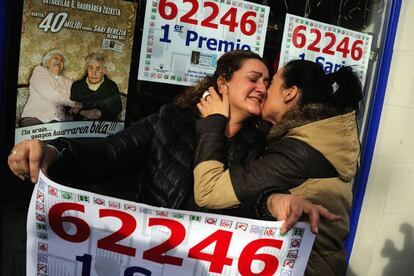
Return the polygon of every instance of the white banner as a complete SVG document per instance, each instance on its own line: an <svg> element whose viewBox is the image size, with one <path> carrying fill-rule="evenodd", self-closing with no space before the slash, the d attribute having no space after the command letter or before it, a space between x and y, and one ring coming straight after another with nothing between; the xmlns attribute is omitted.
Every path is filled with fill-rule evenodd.
<svg viewBox="0 0 414 276"><path fill-rule="evenodd" d="M91 193L66 187L53 182L41 174L33 193L29 209L27 225L27 275L67 275L112 275L229 275L303 275L315 236L310 232L308 224L300 222L290 231L282 237L279 232L282 222L261 221L213 214L192 212L154 207Z"/></svg>
<svg viewBox="0 0 414 276"><path fill-rule="evenodd" d="M279 68L283 66L291 60L296 59L309 60L320 64L324 69L326 73L331 73L335 72L344 66L352 66L354 70L360 78L362 84L364 84L366 78L372 39L373 36L359 32L301 17L295 15L287 14L285 22L280 61Z"/></svg>
<svg viewBox="0 0 414 276"><path fill-rule="evenodd" d="M123 129L124 127L124 122L91 121L76 121L72 122L58 122L45 124L41 124L28 127L15 128L15 142L16 144L26 139L30 139L51 140L59 137L76 138L98 138L98 137L102 138L115 133Z"/></svg>
<svg viewBox="0 0 414 276"><path fill-rule="evenodd" d="M153 0L147 2L141 49L138 79L157 82L185 85L192 85L198 80L214 72L217 59L225 52L236 49L247 49L263 55L269 12L269 7L245 1L235 0L206 0L202 1L192 0Z"/></svg>

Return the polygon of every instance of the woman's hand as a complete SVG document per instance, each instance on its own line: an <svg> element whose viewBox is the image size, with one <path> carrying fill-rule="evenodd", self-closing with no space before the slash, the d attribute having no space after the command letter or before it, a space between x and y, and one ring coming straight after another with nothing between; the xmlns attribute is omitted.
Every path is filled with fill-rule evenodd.
<svg viewBox="0 0 414 276"><path fill-rule="evenodd" d="M80 110L79 114L86 119L93 120L97 120L101 118L102 114L100 110L96 108L92 109L86 110Z"/></svg>
<svg viewBox="0 0 414 276"><path fill-rule="evenodd" d="M52 147L46 146L46 144L39 140L35 139L36 140L26 140L20 143L16 144L11 152L8 157L8 164L12 172L17 176L23 180L26 178L30 178L33 183L37 182L40 168L45 174L50 165L57 160L58 155L57 150L53 149Z"/></svg>
<svg viewBox="0 0 414 276"><path fill-rule="evenodd" d="M75 101L75 103L73 107L73 108L78 109L82 109L83 105L82 102Z"/></svg>
<svg viewBox="0 0 414 276"><path fill-rule="evenodd" d="M298 195L286 194L273 194L267 198L267 207L273 217L279 220L285 220L285 221L280 230L280 234L285 234L288 230L292 228L301 217L304 213L308 215L310 220L311 231L316 234L318 233L318 229L319 221L321 216L330 221L336 221L341 219L341 216L336 215L332 213L327 209L320 205L313 204L309 201Z"/></svg>
<svg viewBox="0 0 414 276"><path fill-rule="evenodd" d="M229 104L228 89L227 85L222 85L220 92L221 92L221 98L218 94L213 87L209 87L208 92L200 101L197 105L197 107L200 112L202 117L204 118L210 115L215 114L221 114L228 118L229 116L229 108L230 110Z"/></svg>
<svg viewBox="0 0 414 276"><path fill-rule="evenodd" d="M74 114L78 114L80 110L80 108L77 108L73 107L69 109L69 114L74 115Z"/></svg>

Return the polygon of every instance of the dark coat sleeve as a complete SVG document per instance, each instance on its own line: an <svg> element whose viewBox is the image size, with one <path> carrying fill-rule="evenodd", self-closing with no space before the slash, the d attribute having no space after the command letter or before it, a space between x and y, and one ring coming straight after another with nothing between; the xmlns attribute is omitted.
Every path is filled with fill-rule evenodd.
<svg viewBox="0 0 414 276"><path fill-rule="evenodd" d="M113 135L103 138L85 138L79 139L59 138L50 142L61 153L57 162L52 166L51 170L53 174L58 175L65 174L69 176L75 176L78 178L88 178L96 180L98 179L115 178L127 173L137 167L147 159L147 158L155 128L158 120L158 114L153 114L133 124L129 127Z"/></svg>
<svg viewBox="0 0 414 276"><path fill-rule="evenodd" d="M299 185L311 176L310 171L311 157L307 145L295 139L286 138L269 144L267 149L259 159L252 161L245 165L241 166L236 166L229 168L232 183L238 197L242 202L252 194L272 188L278 192L285 193L289 190Z"/></svg>

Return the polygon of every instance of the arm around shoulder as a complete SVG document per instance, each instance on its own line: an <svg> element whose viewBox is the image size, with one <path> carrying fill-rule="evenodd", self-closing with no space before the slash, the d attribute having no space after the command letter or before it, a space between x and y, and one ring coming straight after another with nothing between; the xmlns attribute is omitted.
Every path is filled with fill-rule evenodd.
<svg viewBox="0 0 414 276"><path fill-rule="evenodd" d="M196 203L201 207L205 207L213 209L219 209L233 207L240 203L234 191L231 180L230 175L228 170L224 170L224 166L221 162L213 160L202 162L195 167L194 172L194 194Z"/></svg>

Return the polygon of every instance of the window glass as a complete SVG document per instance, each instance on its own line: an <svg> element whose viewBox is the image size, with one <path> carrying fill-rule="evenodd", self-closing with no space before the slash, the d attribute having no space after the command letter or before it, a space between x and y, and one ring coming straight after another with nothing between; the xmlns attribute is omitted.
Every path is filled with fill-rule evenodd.
<svg viewBox="0 0 414 276"><path fill-rule="evenodd" d="M364 101L362 105L361 130L363 130L367 115L367 108L372 98L374 91L379 64L378 58L380 54L383 41L383 35L387 28L386 24L389 14L390 1L380 0L265 0L261 1L250 1L269 6L271 11L269 18L264 56L272 67L277 67L286 13L307 17L311 19L335 25L370 34L373 36L369 67L366 80ZM29 181L24 182L9 174L2 180L2 211L1 215L2 239L2 262L1 271L3 275L25 275L26 233L26 215L33 185ZM164 84L137 80L137 75L142 31L146 1L142 0L136 0L138 7L135 40L135 50L132 57L132 62L126 119L127 124L154 112L162 105L171 101L184 90L183 86ZM11 13L7 18L10 22L6 24L9 28L8 32L14 36L18 33L15 29L21 19L23 0L13 2L14 7L10 9ZM18 39L8 42L10 49L18 49L19 45ZM13 58L17 65L18 57Z"/></svg>

